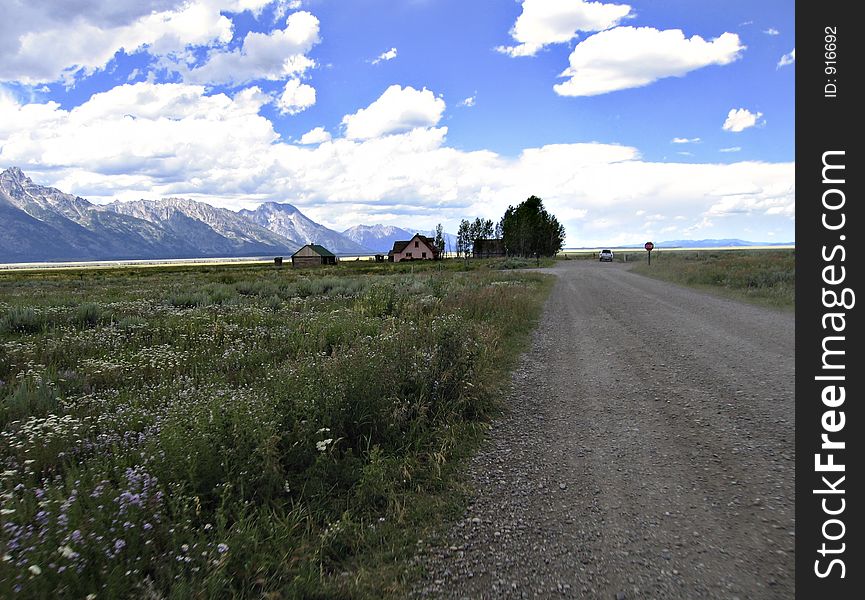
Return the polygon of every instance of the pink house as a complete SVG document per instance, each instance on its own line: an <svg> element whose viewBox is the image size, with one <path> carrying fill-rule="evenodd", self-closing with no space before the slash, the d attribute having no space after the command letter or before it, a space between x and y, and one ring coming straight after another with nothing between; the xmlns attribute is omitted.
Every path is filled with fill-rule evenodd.
<svg viewBox="0 0 865 600"><path fill-rule="evenodd" d="M388 260L394 262L399 262L405 260L433 260L439 258L439 252L434 243L433 239L416 233L409 241L395 241L392 249L388 254Z"/></svg>

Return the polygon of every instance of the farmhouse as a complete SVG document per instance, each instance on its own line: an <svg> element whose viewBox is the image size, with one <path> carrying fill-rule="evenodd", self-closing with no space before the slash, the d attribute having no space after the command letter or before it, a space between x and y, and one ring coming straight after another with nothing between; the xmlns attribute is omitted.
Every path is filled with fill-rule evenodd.
<svg viewBox="0 0 865 600"><path fill-rule="evenodd" d="M474 241L472 255L477 258L485 258L502 257L506 256L506 250L502 239L496 238L498 239L478 239Z"/></svg>
<svg viewBox="0 0 865 600"><path fill-rule="evenodd" d="M291 257L293 267L300 267L322 265L335 265L337 261L336 256L331 252L322 246L315 244L307 244L294 253Z"/></svg>
<svg viewBox="0 0 865 600"><path fill-rule="evenodd" d="M394 262L399 262L405 260L433 260L439 258L439 252L436 247L433 239L416 233L409 241L395 241L393 247L388 254L388 260Z"/></svg>

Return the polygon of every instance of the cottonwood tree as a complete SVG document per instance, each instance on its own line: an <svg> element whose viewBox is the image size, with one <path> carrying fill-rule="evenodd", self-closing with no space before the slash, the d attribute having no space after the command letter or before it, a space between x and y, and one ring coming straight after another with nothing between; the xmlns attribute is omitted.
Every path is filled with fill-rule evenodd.
<svg viewBox="0 0 865 600"><path fill-rule="evenodd" d="M499 224L502 232L502 238L508 255L524 257L541 256L553 256L562 248L565 236L564 227L558 222L556 218L545 210L541 199L533 195L516 207L509 206Z"/></svg>

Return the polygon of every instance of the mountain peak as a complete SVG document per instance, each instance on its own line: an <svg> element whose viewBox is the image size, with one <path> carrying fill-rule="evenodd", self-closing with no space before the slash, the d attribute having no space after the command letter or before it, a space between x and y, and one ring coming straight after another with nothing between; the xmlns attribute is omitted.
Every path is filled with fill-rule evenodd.
<svg viewBox="0 0 865 600"><path fill-rule="evenodd" d="M293 204L268 201L260 204L257 210L271 212L281 212L290 214L301 213Z"/></svg>
<svg viewBox="0 0 865 600"><path fill-rule="evenodd" d="M0 178L6 180L10 180L19 183L23 183L32 182L20 168L16 166L12 166L0 173Z"/></svg>

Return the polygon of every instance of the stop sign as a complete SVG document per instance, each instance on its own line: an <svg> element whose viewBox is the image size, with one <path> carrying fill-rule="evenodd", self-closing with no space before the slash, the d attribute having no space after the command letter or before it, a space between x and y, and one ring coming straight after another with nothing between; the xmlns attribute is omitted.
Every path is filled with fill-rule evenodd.
<svg viewBox="0 0 865 600"><path fill-rule="evenodd" d="M654 248L654 244L651 242L646 242L644 246L647 251L650 251Z"/></svg>

